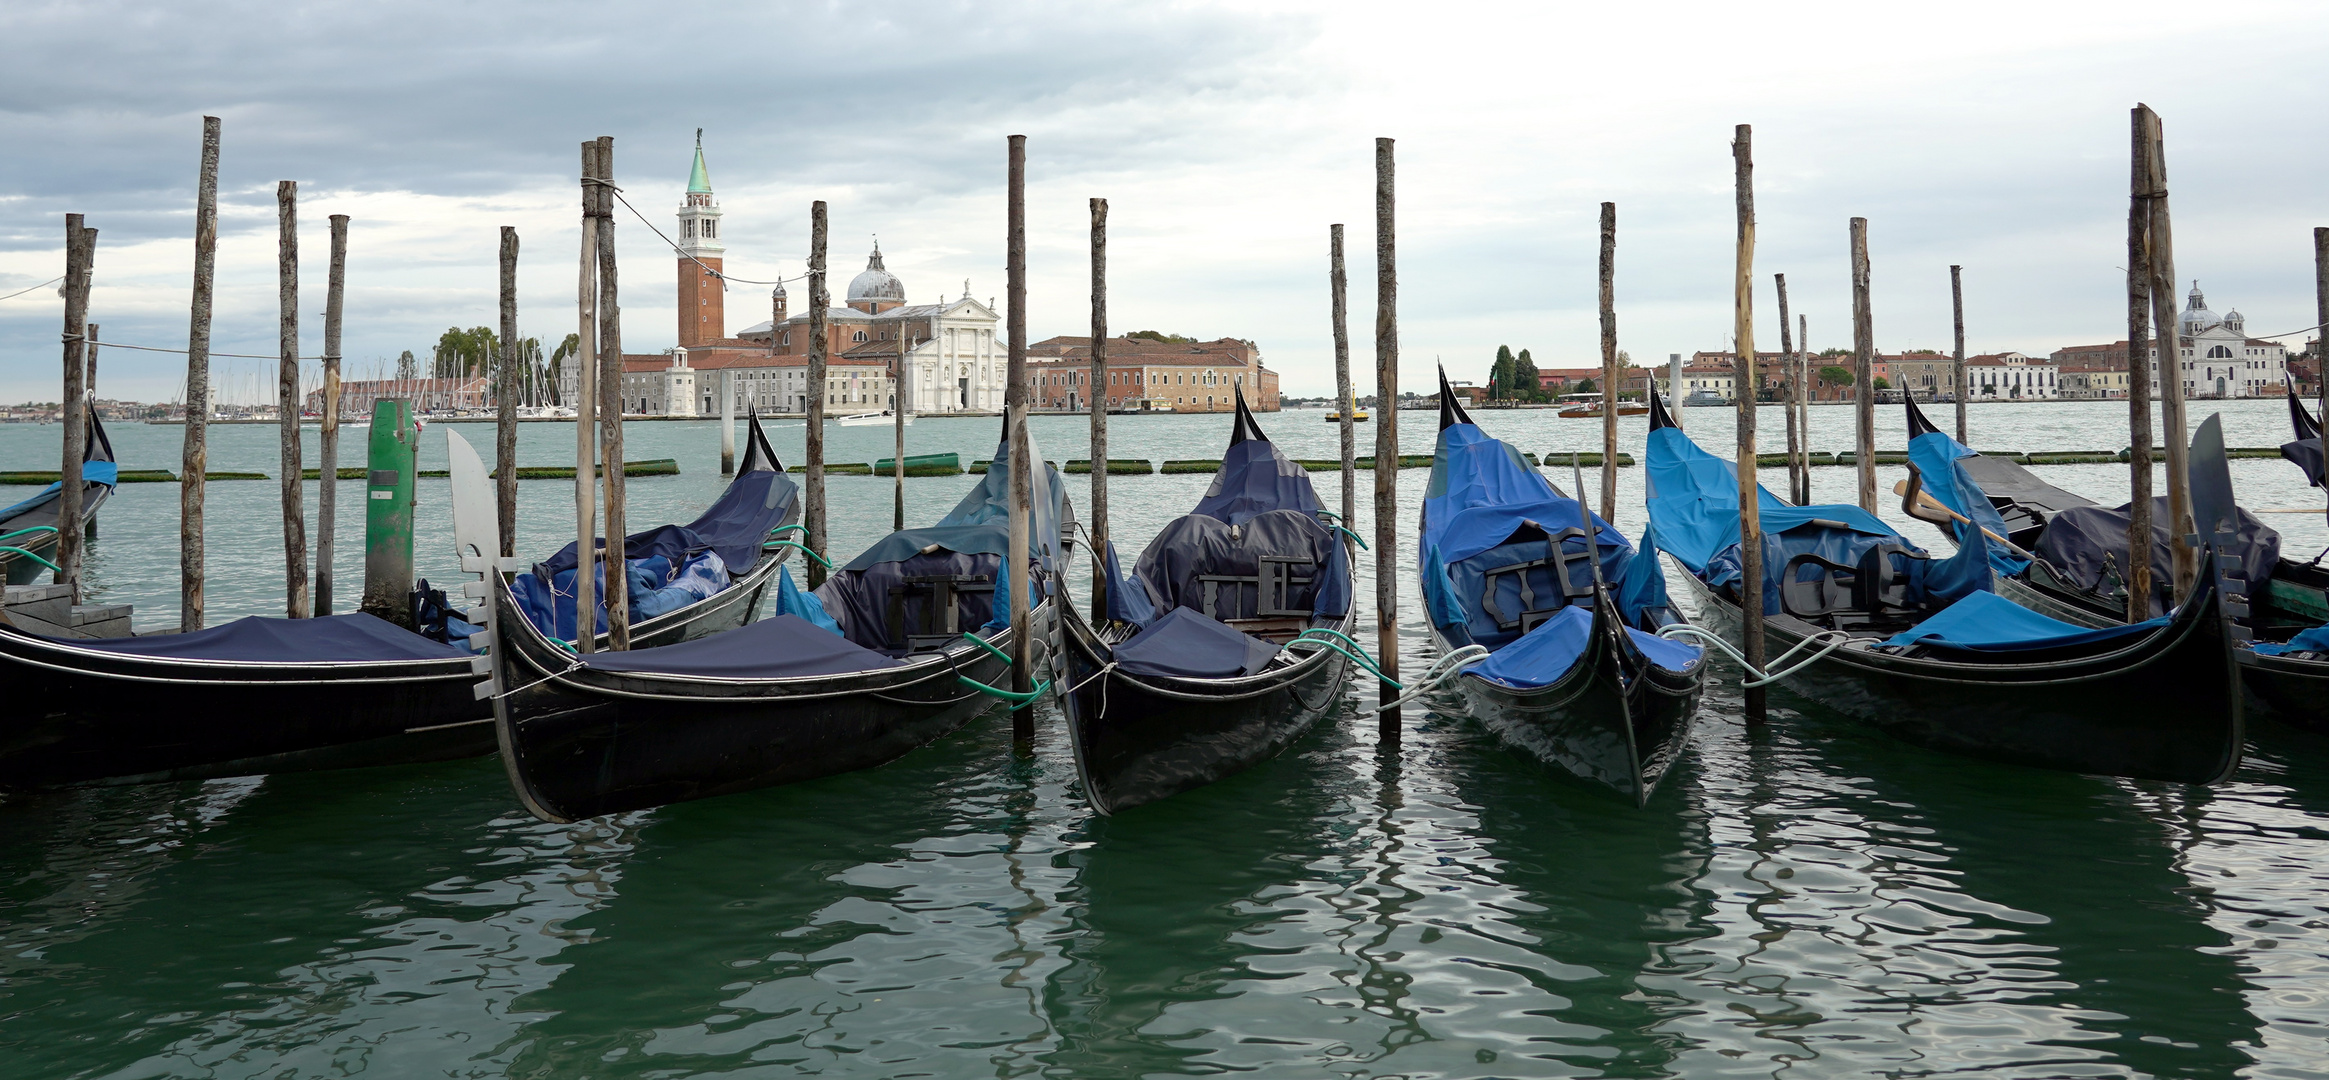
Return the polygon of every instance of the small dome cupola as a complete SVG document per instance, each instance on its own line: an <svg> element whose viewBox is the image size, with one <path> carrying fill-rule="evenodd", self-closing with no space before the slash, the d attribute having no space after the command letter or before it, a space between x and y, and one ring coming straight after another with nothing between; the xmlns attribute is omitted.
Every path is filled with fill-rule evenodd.
<svg viewBox="0 0 2329 1080"><path fill-rule="evenodd" d="M887 271L877 241L870 256L867 269L852 279L846 293L846 303L854 308L863 305L863 309L874 313L904 304L905 295L902 283L896 276Z"/></svg>
<svg viewBox="0 0 2329 1080"><path fill-rule="evenodd" d="M2179 320L2179 332L2186 336L2198 334L2219 325L2222 320L2206 307L2204 296L2195 278L2187 300L2187 306Z"/></svg>
<svg viewBox="0 0 2329 1080"><path fill-rule="evenodd" d="M2244 317L2235 309L2226 313L2222 320L2222 325L2234 333L2244 335Z"/></svg>

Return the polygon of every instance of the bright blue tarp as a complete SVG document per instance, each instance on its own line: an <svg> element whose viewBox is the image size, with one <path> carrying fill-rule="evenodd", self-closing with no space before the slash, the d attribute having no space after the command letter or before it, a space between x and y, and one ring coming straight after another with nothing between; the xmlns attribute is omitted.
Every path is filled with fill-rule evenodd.
<svg viewBox="0 0 2329 1080"><path fill-rule="evenodd" d="M2090 628L2059 621L2029 609L1992 592L1977 592L1959 599L1946 608L1883 643L1886 648L1919 645L1985 652L2010 652L2082 644L2147 634L2169 624L2170 618L2165 616L2137 623L2103 628Z"/></svg>
<svg viewBox="0 0 2329 1080"><path fill-rule="evenodd" d="M2317 626L2300 632L2284 643L2258 642L2252 646L2254 652L2264 655L2280 655L2299 652L2329 653L2329 626Z"/></svg>
<svg viewBox="0 0 2329 1080"><path fill-rule="evenodd" d="M1948 527L1951 535L1961 546L1981 528L2000 538L2008 534L2002 516L1961 462L1975 454L1945 433L1933 431L1910 440L1909 460L1921 476L1926 493L1974 523L1952 522ZM2027 569L2028 561L2000 545L1991 544L1988 551L1989 562L1996 573L2010 577Z"/></svg>
<svg viewBox="0 0 2329 1080"><path fill-rule="evenodd" d="M815 594L798 589L788 567L779 568L779 579L777 583L777 612L802 618L836 635L842 634L839 624L825 609L820 599Z"/></svg>
<svg viewBox="0 0 2329 1080"><path fill-rule="evenodd" d="M1226 678L1257 673L1280 651L1278 646L1246 634L1190 608L1176 607L1139 633L1111 650L1119 670L1132 674L1211 678Z"/></svg>
<svg viewBox="0 0 2329 1080"><path fill-rule="evenodd" d="M735 629L671 645L626 651L605 651L581 654L575 658L584 666L603 671L693 675L720 678L789 678L874 670L899 666L901 662L848 641L797 615L780 615Z"/></svg>
<svg viewBox="0 0 2329 1080"><path fill-rule="evenodd" d="M251 616L192 633L84 640L58 640L77 647L99 651L155 657L277 663L314 662L354 662L435 659L468 656L470 650L434 641L366 613L294 619Z"/></svg>
<svg viewBox="0 0 2329 1080"><path fill-rule="evenodd" d="M43 505L59 496L64 488L61 480L49 485L34 495L4 509L0 509L0 522L5 522L23 512ZM118 466L116 462L92 460L83 462L84 486L91 483L107 486L115 486L118 478Z"/></svg>
<svg viewBox="0 0 2329 1080"><path fill-rule="evenodd" d="M1468 673L1514 689L1529 689L1549 685L1566 675L1586 649L1593 620L1589 606L1570 605L1530 630L1527 634L1492 654L1488 660L1467 669ZM1658 637L1629 627L1624 632L1652 663L1668 671L1681 672L1700 660L1704 652L1698 647Z"/></svg>

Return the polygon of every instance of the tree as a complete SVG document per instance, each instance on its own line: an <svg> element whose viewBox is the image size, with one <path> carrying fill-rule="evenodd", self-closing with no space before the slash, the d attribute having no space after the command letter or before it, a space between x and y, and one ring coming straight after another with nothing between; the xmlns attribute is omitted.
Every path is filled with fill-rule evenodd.
<svg viewBox="0 0 2329 1080"><path fill-rule="evenodd" d="M396 363L395 377L400 380L411 380L417 378L418 372L417 361L413 353L409 350L403 350Z"/></svg>
<svg viewBox="0 0 2329 1080"><path fill-rule="evenodd" d="M1888 379L1881 377L1877 377L1872 380L1872 387L1879 391L1887 390L1891 388Z"/></svg>
<svg viewBox="0 0 2329 1080"><path fill-rule="evenodd" d="M1164 343L1193 343L1196 339L1175 334L1168 334L1153 330L1132 331L1125 336L1129 339L1139 339L1148 340Z"/></svg>
<svg viewBox="0 0 2329 1080"><path fill-rule="evenodd" d="M461 378L491 374L497 359L499 343L495 332L489 327L479 326L465 330L451 327L441 336L432 356L431 373L436 378Z"/></svg>
<svg viewBox="0 0 2329 1080"><path fill-rule="evenodd" d="M1823 358L1840 357L1848 357L1854 355L1852 350L1841 348L1830 348L1819 351L1815 355Z"/></svg>
<svg viewBox="0 0 2329 1080"><path fill-rule="evenodd" d="M1509 347L1500 344L1488 378L1488 395L1491 400L1500 400L1512 397L1515 359Z"/></svg>
<svg viewBox="0 0 2329 1080"><path fill-rule="evenodd" d="M1538 401L1543 399L1539 370L1525 347L1517 354L1514 364L1514 378L1516 397L1526 401Z"/></svg>
<svg viewBox="0 0 2329 1080"><path fill-rule="evenodd" d="M1841 366L1830 365L1819 368L1818 381L1823 384L1834 386L1851 386L1854 381L1853 373L1848 369Z"/></svg>
<svg viewBox="0 0 2329 1080"><path fill-rule="evenodd" d="M1574 392L1582 394L1597 392L1597 386L1595 381L1591 378L1586 378L1579 381Z"/></svg>

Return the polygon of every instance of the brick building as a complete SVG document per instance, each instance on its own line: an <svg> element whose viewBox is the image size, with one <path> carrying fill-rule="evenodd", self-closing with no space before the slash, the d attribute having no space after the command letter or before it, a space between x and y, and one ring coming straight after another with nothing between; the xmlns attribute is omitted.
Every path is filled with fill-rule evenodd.
<svg viewBox="0 0 2329 1080"><path fill-rule="evenodd" d="M1086 411L1097 396L1108 408L1186 412L1219 412L1232 410L1235 388L1243 385L1249 408L1259 412L1280 410L1279 376L1265 366L1253 342L1228 337L1206 342L1161 342L1143 338L1109 338L1107 347L1110 383L1103 394L1095 395L1090 384L1091 338L1062 336L1029 345L1028 367L1031 408L1066 411Z"/></svg>

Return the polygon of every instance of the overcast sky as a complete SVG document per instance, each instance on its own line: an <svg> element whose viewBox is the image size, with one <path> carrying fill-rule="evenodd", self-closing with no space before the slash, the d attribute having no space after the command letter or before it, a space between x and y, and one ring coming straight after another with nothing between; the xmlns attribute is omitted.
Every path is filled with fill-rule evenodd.
<svg viewBox="0 0 2329 1080"><path fill-rule="evenodd" d="M733 275L765 279L801 273L811 200L829 202L837 282L855 274L875 233L913 301L1003 293L1005 135L1029 135L1030 338L1087 332L1086 198L1110 198L1112 326L1254 339L1291 393L1331 390L1327 226L1350 225L1354 367L1373 364L1373 137L1397 138L1402 383L1423 390L1438 358L1458 377L1481 378L1498 344L1529 348L1542 367L1597 364L1597 206L1617 202L1619 342L1639 361L1728 345L1732 263L1732 125L1754 124L1758 211L1758 345L1778 346L1770 273L1785 272L1815 348L1849 345L1848 218L1870 218L1876 331L1883 350L1949 346L1948 265L1964 264L1969 347L2033 352L2121 337L2129 107L2148 101L2166 121L2178 274L2267 334L2312 325L2311 227L2329 223L2324 77L2329 6L2316 3L1419 5L960 3L142 5L16 1L0 13L0 295L61 273L63 213L81 211L100 232L92 313L109 341L184 348L201 116L224 117L217 351L275 352L275 181L300 182L305 353L320 352L327 214L352 215L345 352L352 377L457 325L493 324L498 226L522 232L520 331L554 341L572 328L579 142L613 135L616 177L632 204L669 232L701 126ZM60 300L44 288L0 303L0 401L56 398ZM627 215L618 221L627 348L657 352L675 341L671 251ZM104 395L169 401L184 385L181 357L111 351L103 359ZM737 285L728 297L730 332L766 316L767 288ZM220 361L220 375L256 386L267 361Z"/></svg>

